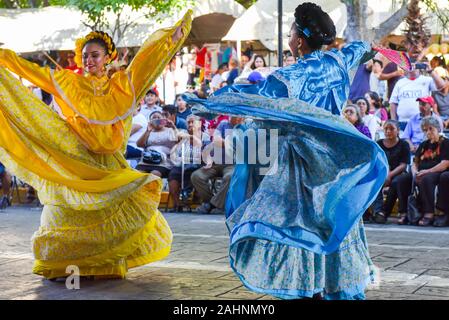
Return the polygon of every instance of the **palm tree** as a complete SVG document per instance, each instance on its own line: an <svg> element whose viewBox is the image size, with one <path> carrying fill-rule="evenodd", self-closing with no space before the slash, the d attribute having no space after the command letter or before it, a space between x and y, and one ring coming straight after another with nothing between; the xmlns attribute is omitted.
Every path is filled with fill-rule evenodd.
<svg viewBox="0 0 449 320"><path fill-rule="evenodd" d="M429 44L431 38L431 34L430 30L426 26L427 17L422 14L419 6L420 0L411 0L408 7L408 14L406 18L406 29L404 30L406 39L405 40L405 44L412 58L417 58Z"/></svg>

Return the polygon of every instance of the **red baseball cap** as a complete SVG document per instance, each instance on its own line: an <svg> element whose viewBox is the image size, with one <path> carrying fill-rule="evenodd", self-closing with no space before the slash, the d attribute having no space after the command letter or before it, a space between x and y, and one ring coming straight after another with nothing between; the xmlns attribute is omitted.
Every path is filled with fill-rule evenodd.
<svg viewBox="0 0 449 320"><path fill-rule="evenodd" d="M433 106L434 104L435 106L435 101L432 96L429 96L425 97L417 98L416 102L417 101L427 103L428 103Z"/></svg>

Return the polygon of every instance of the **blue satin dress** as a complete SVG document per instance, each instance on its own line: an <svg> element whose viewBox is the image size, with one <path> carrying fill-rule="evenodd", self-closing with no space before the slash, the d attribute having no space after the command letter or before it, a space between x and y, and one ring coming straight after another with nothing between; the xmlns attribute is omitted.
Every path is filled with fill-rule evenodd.
<svg viewBox="0 0 449 320"><path fill-rule="evenodd" d="M259 128L279 130L277 167L277 174L261 176L257 174L258 165L237 164L227 196L227 225L230 232L230 265L247 289L285 299L309 297L321 292L325 299L365 299L364 289L375 277L375 269L369 255L363 224L360 217L375 199L387 176L388 164L385 154L375 142L367 138L339 115L348 97L352 70L358 66L363 55L371 50L368 44L361 42L353 42L342 49L325 52L316 51L303 57L298 63L276 71L263 82L256 85L236 85L223 88L207 100L186 97L194 107L194 112L200 115L224 114L254 119L254 124Z"/></svg>

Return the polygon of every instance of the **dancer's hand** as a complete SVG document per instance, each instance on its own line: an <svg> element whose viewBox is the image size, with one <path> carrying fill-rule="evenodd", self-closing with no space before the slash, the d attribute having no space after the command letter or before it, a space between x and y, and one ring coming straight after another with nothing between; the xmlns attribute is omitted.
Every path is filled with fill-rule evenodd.
<svg viewBox="0 0 449 320"><path fill-rule="evenodd" d="M174 42L178 42L179 40L183 38L184 34L183 33L183 28L185 25L186 24L184 20L181 25L176 29L172 37L172 41Z"/></svg>

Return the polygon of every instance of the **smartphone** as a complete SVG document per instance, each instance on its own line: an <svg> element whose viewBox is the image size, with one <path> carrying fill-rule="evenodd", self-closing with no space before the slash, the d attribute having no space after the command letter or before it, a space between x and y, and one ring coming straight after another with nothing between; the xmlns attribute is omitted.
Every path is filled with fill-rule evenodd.
<svg viewBox="0 0 449 320"><path fill-rule="evenodd" d="M151 123L155 126L165 126L166 124L166 119L154 119L156 120L152 120Z"/></svg>
<svg viewBox="0 0 449 320"><path fill-rule="evenodd" d="M415 65L415 69L422 70L426 70L428 67L429 66L425 63L416 63Z"/></svg>

